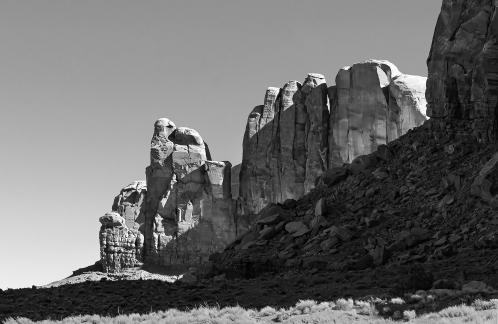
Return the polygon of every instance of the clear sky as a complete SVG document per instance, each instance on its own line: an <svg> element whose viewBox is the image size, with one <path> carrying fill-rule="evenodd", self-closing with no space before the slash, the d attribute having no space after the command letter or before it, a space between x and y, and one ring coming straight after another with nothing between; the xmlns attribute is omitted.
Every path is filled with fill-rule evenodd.
<svg viewBox="0 0 498 324"><path fill-rule="evenodd" d="M131 1L127 0L0 0L0 182L0 230L0 288L12 288L43 284L66 277L75 269L93 264L99 257L98 218L111 208L113 198L123 186L137 179L144 179L154 121L160 117L168 117L178 125L197 129L210 146L213 159L241 162L241 144L247 116L254 106L262 103L266 86L281 86L288 80L303 80L308 72L324 73L331 86L339 68L370 58L391 60L403 73L426 75L426 61L441 0L318 0L314 1L276 0Z"/></svg>

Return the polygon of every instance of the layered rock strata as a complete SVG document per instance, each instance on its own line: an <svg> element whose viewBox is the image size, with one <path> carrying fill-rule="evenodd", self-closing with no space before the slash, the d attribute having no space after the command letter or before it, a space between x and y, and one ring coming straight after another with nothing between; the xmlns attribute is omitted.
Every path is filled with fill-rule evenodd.
<svg viewBox="0 0 498 324"><path fill-rule="evenodd" d="M197 131L184 127L178 127L168 118L160 118L154 125L154 133L151 140L150 165L146 169L146 182L136 182L124 188L114 201L113 212L101 218L101 257L105 271L119 271L124 268L133 266L142 261L152 264L168 266L186 266L195 265L206 261L209 255L222 249L236 237L247 226L244 222L236 221L234 204L231 191L231 163L212 161L207 145Z"/></svg>
<svg viewBox="0 0 498 324"><path fill-rule="evenodd" d="M231 166L229 162L216 162L207 160L207 153L203 139L195 130L182 127L178 128L169 119L161 118L155 124L155 128L151 143L151 164L146 170L148 192L145 204L145 226L146 260L151 263L163 265L190 265L202 262L213 252L221 249L235 237L236 231L232 208L230 173Z"/></svg>
<svg viewBox="0 0 498 324"><path fill-rule="evenodd" d="M290 81L281 88L271 87L267 89L263 105L255 107L248 118L243 144L243 157L240 173L240 213L245 214L256 214L269 203L282 202L288 199L297 199L314 188L316 179L329 169L353 161L356 157L373 152L380 145L390 142L425 121L425 78L402 74L395 65L387 61L371 60L341 69L337 75L335 86L327 87L324 76L320 74L310 73L302 84L296 81Z"/></svg>
<svg viewBox="0 0 498 324"><path fill-rule="evenodd" d="M495 1L491 0L468 1L464 0L444 0L437 23L428 60L427 101L428 116L440 122L440 128L448 130L449 136L462 135L471 135L480 141L485 142L497 139L497 123L496 112L498 100L498 21Z"/></svg>
<svg viewBox="0 0 498 324"><path fill-rule="evenodd" d="M108 272L119 271L122 269L136 266L143 262L144 244L144 226L145 219L144 208L144 204L147 189L145 181L136 181L124 187L115 198L112 207L112 212L106 214L100 218L101 226L99 234L100 244L100 255L104 271Z"/></svg>
<svg viewBox="0 0 498 324"><path fill-rule="evenodd" d="M101 217L101 258L106 271L114 271L133 266L142 260L147 263L168 266L186 266L195 265L206 261L210 254L221 250L237 236L247 226L244 222L236 221L231 191L231 163L211 161L207 145L197 131L184 127L178 127L167 118L160 118L154 125L154 133L151 141L150 164L146 169L146 182L136 182L124 188L115 199L111 221L108 220L111 214Z"/></svg>
<svg viewBox="0 0 498 324"><path fill-rule="evenodd" d="M142 233L137 230L127 228L125 219L115 212L110 212L100 217L101 227L99 234L100 244L100 256L103 269L106 272L118 272L125 268L133 267L140 264L143 259L143 251L144 237Z"/></svg>

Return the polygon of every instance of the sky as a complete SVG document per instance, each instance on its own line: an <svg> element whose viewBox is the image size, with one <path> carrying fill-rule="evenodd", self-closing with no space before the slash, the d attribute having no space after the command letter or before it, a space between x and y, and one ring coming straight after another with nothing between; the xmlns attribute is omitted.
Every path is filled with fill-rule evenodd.
<svg viewBox="0 0 498 324"><path fill-rule="evenodd" d="M154 121L161 117L168 117L178 125L195 128L208 143L214 160L229 160L235 165L241 161L243 135L247 117L253 107L262 103L267 86L281 87L288 80L303 81L308 72L323 73L332 86L337 72L342 67L371 58L391 60L403 73L427 76L426 62L441 1L433 0L277 0L141 1L121 0L0 0L0 199L0 289L46 284L69 276L73 270L90 265L99 259L98 218L111 209L113 199L122 187L135 180L144 179Z"/></svg>

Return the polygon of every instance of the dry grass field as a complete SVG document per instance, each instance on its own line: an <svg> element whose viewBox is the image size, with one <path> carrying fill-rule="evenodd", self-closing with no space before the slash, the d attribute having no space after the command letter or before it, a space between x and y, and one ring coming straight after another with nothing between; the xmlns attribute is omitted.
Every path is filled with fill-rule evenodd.
<svg viewBox="0 0 498 324"><path fill-rule="evenodd" d="M417 315L414 310L395 311L392 317L387 319L379 315L377 303L373 301L354 301L350 299L339 299L333 302L323 302L319 303L312 300L301 300L294 307L277 309L270 307L265 307L260 310L246 309L239 306L233 307L198 307L185 312L174 309L146 314L136 314L120 315L113 317L94 315L73 316L58 320L45 320L38 323L114 323L118 324L137 323L173 323L177 324L204 323L220 324L229 323L296 323L368 323L379 324L399 322L412 323L498 323L498 299L486 300L476 300L470 306L465 305L451 306L436 312ZM9 324L17 323L22 324L35 323L28 318L7 319L4 323ZM392 299L389 304L403 303L402 299Z"/></svg>

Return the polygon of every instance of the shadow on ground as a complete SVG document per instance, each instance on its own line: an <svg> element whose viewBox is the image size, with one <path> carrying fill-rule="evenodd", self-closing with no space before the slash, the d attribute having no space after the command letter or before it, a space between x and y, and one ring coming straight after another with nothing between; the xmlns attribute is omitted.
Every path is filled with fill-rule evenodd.
<svg viewBox="0 0 498 324"><path fill-rule="evenodd" d="M8 289L0 292L0 321L12 317L25 317L33 320L60 319L70 316L89 314L97 314L103 316L115 316L120 314L143 313L171 309L188 310L200 305L225 307L239 305L245 308L255 308L260 309L266 306L277 308L294 306L299 300L312 299L318 301L329 301L344 297L350 297L363 299L372 297L381 298L400 296L405 292L400 289L396 274L400 269L376 271L325 272L306 271L264 275L253 279L206 279L193 284L178 282L170 283L157 280L111 280L90 281L47 288ZM461 296L457 298L442 299L435 303L425 306L420 312L436 311L451 304L469 303L476 298L491 298L491 295L476 294L472 296Z"/></svg>

